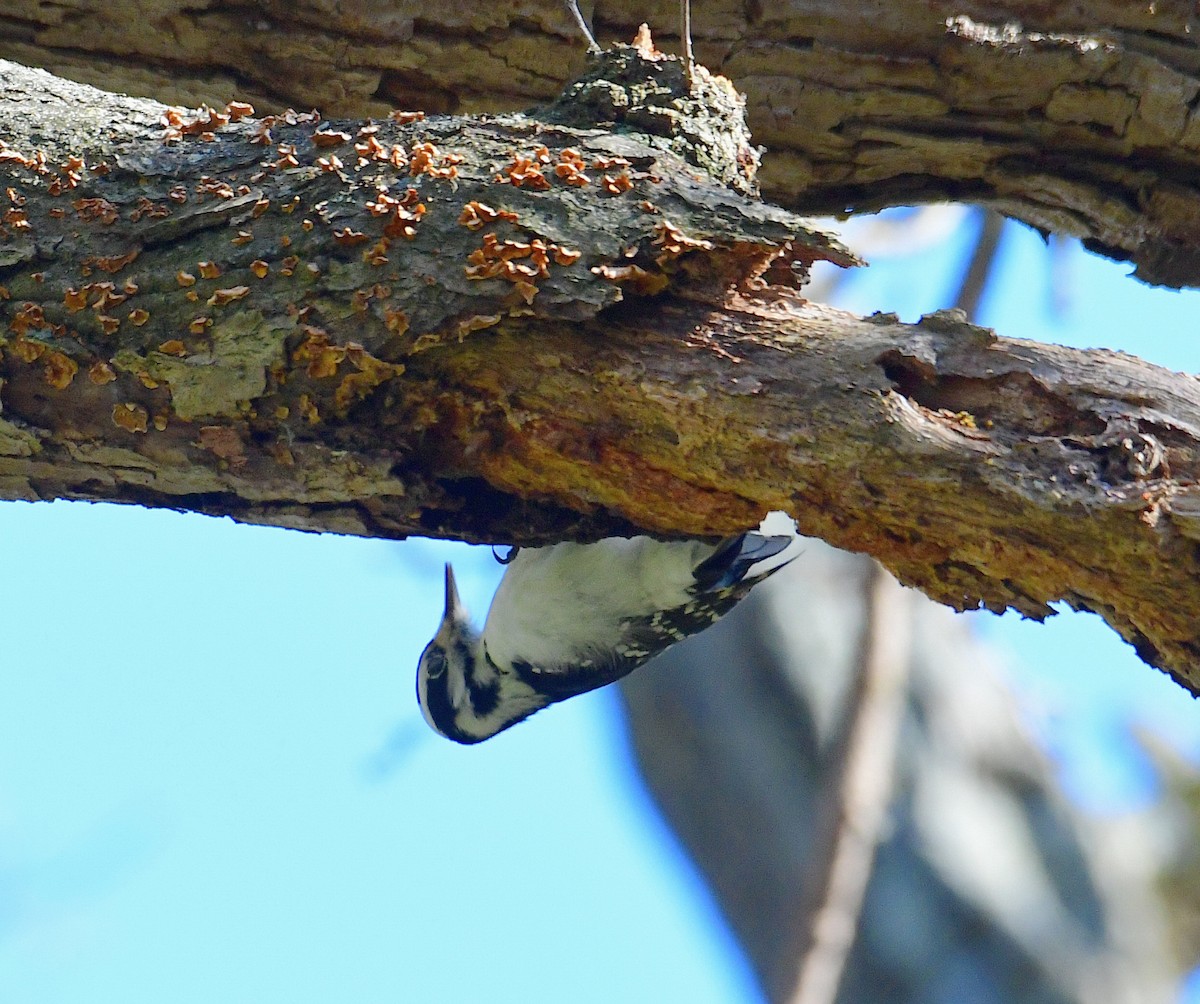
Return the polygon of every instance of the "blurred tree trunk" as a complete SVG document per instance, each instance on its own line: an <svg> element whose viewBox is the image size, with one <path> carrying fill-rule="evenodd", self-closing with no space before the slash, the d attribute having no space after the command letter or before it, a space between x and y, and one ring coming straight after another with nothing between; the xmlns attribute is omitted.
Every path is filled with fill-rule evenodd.
<svg viewBox="0 0 1200 1004"><path fill-rule="evenodd" d="M1052 774L1019 725L1012 698L999 680L992 658L963 621L914 593L908 611L912 636L912 674L904 702L895 790L882 807L889 816L838 1001L907 1004L962 1001L1016 1004L1133 1004L1170 999L1180 963L1165 956L1164 921L1151 889L1155 862L1162 861L1161 840L1148 830L1100 831L1058 796ZM826 876L818 849L831 790L842 768L839 737L852 695L857 640L863 631L867 559L835 551L814 540L792 566L772 578L714 628L676 647L620 683L631 742L645 783L717 899L770 1002L790 1002L798 970L796 928Z"/></svg>

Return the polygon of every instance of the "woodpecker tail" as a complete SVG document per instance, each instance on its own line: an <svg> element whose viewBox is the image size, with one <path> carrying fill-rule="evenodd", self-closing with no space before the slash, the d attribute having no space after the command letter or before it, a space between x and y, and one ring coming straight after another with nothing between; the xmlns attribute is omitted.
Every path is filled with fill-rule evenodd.
<svg viewBox="0 0 1200 1004"><path fill-rule="evenodd" d="M758 531L750 531L724 540L713 553L696 567L693 573L697 583L704 590L719 590L731 587L748 577L760 578L772 573L787 564L799 554L799 542L793 521L784 514L772 512L762 523ZM782 555L781 560L763 564L770 559ZM795 545L792 554L783 554Z"/></svg>

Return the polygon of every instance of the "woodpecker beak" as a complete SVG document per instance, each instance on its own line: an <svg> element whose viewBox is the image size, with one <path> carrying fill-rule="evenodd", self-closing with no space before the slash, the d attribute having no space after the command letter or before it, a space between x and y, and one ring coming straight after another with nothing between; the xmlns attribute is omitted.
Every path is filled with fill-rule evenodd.
<svg viewBox="0 0 1200 1004"><path fill-rule="evenodd" d="M444 619L452 621L466 619L467 613L459 597L456 586L452 567L448 562L445 566L445 608Z"/></svg>

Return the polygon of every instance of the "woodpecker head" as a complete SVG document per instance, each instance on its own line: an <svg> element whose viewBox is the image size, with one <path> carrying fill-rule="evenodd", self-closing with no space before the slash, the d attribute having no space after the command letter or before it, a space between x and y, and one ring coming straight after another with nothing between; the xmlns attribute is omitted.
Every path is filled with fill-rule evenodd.
<svg viewBox="0 0 1200 1004"><path fill-rule="evenodd" d="M480 635L471 625L468 614L458 595L451 565L445 566L445 610L439 629L420 657L417 675L417 696L423 714L428 724L442 736L460 743L471 744L487 739L549 703L538 699L531 688L509 673L502 671L489 657Z"/></svg>

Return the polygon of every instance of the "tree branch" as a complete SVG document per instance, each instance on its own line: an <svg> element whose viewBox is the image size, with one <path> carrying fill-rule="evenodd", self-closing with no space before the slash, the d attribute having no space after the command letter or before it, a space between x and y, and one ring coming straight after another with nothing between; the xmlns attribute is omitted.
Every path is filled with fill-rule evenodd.
<svg viewBox="0 0 1200 1004"><path fill-rule="evenodd" d="M1192 6L1179 0L1140 5L1100 0L1061 5L1015 0L987 5L897 0L880 19L877 4L861 0L840 4L835 17L822 5L724 5L697 0L693 18L699 58L746 91L751 128L772 151L762 178L767 198L803 213L834 213L948 199L982 203L1048 231L1081 237L1096 251L1135 262L1142 279L1171 286L1200 283L1200 117L1193 106L1200 89ZM352 5L259 3L250 17L245 7L160 0L151 16L134 0L78 0L67 14L57 5L19 3L0 13L0 56L35 63L84 81L189 103L245 97L265 109L316 105L336 115L385 114L396 105L445 112L509 110L552 97L583 56L583 45L562 4L435 6L368 0ZM593 16L602 38L628 39L647 13L644 3L601 0ZM671 32L677 19L663 9L655 26Z"/></svg>
<svg viewBox="0 0 1200 1004"><path fill-rule="evenodd" d="M897 748L904 711L911 651L911 614L907 596L886 571L872 563L864 572L862 585L864 621L851 679L845 717L832 759L836 766L818 810L824 815L812 853L812 874L819 876L811 907L798 918L796 943L799 966L791 1004L831 1004L837 999L847 961L857 935L863 903L894 789Z"/></svg>
<svg viewBox="0 0 1200 1004"><path fill-rule="evenodd" d="M1150 662L1196 690L1200 591L1195 540L1200 539L1200 395L1193 380L1126 356L1007 341L946 312L906 326L885 315L864 319L803 302L789 285L813 258L852 259L799 220L706 180L674 150L696 153L690 112L732 93L719 85L675 118L663 87L680 65L649 59L648 102L608 132L528 119L324 125L293 118L222 125L166 116L180 143L163 147L158 105L104 96L13 69L0 82L10 121L0 163L8 198L0 255L0 337L4 338L0 427L0 490L6 498L91 498L160 505L295 527L397 537L415 533L527 544L622 531L713 537L754 524L768 508L791 511L805 532L875 556L906 582L959 609L981 606L1045 617L1056 600L1100 613ZM710 143L702 151L747 182L745 143ZM601 70L575 96L593 109L626 92ZM521 172L553 174L544 192L511 183L521 158L547 145ZM577 155L597 183L571 184ZM632 130L639 116L658 123L660 136ZM43 153L22 141L22 130L39 135ZM269 126L272 145L253 142Z"/></svg>

